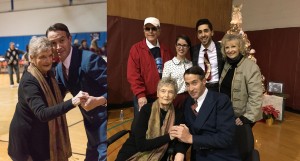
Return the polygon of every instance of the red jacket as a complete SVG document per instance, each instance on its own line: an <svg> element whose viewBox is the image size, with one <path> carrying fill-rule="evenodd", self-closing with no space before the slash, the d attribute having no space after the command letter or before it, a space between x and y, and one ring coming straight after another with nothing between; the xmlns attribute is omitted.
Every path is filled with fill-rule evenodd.
<svg viewBox="0 0 300 161"><path fill-rule="evenodd" d="M131 86L131 89L134 94L138 98L145 97L156 98L156 96L157 86L160 79L157 67L153 56L150 51L146 43L146 39L143 40L133 45L130 50L127 67L127 79ZM163 64L167 61L172 59L173 55L168 47L161 43L160 44L160 53L162 58Z"/></svg>

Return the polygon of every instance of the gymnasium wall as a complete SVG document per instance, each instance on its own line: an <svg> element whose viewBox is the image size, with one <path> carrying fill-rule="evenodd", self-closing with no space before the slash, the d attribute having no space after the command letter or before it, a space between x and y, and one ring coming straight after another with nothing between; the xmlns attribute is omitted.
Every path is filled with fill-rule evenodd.
<svg viewBox="0 0 300 161"><path fill-rule="evenodd" d="M65 4L60 4L61 6L57 3L53 3L58 0L53 0L51 4L48 4L50 8L44 8L28 9L25 4L16 4L18 7L23 5L25 9L18 9L16 6L16 11L3 11L3 10L8 8L9 6L2 5L0 9L2 12L0 12L0 55L4 55L5 51L9 46L9 42L13 41L17 46L20 50L24 50L29 41L32 36L40 35L44 35L47 28L51 25L57 22L61 22L67 25L69 29L72 34L73 38L77 38L80 40L84 38L88 41L88 44L90 44L91 38L91 33L97 33L101 35L97 45L102 46L107 39L107 6L106 2L69 6L65 6ZM39 2L37 2L37 6L39 6ZM32 5L31 8L35 8Z"/></svg>
<svg viewBox="0 0 300 161"><path fill-rule="evenodd" d="M300 96L299 92L300 88L300 33L300 23L299 18L300 12L299 8L300 2L299 0L291 0L287 1L277 0L253 0L249 1L243 0L233 0L233 4L238 4L243 3L242 13L243 19L243 23L242 27L247 34L252 46L256 51L255 55L262 72L265 77L265 82L266 88L269 81L283 83L283 92L287 97L285 100L286 106L296 110L300 111Z"/></svg>
<svg viewBox="0 0 300 161"><path fill-rule="evenodd" d="M129 0L110 0L106 3L108 8L107 13L110 16L118 16L131 19L143 20L147 17L154 16L158 18L163 23L172 24L177 26L181 26L194 28L197 20L201 18L208 18L214 25L216 31L225 31L229 29L229 24L231 17L231 12L232 0Z"/></svg>

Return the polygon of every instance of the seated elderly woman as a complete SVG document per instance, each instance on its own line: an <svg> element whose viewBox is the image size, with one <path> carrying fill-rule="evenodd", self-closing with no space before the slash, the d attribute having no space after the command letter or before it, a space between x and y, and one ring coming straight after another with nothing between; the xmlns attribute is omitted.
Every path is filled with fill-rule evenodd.
<svg viewBox="0 0 300 161"><path fill-rule="evenodd" d="M183 112L178 111L181 109L174 109L172 102L176 96L177 90L177 86L176 81L171 78L167 77L161 80L158 84L157 91L157 96L158 98L155 102L144 105L141 109L139 116L134 118L131 134L127 140L123 145L117 157L116 161L135 160L150 160L152 161L167 160L168 156L166 153L167 149L171 142L174 138L169 135L169 129L174 125L179 125L183 120Z"/></svg>
<svg viewBox="0 0 300 161"><path fill-rule="evenodd" d="M71 154L71 149L69 136L65 113L72 109L81 103L84 103L87 93L81 92L71 99L64 102L60 91L51 69L52 63L52 53L51 42L45 37L34 37L30 40L29 51L30 64L28 68L24 73L20 82L18 93L18 101L15 112L10 125L8 152L13 161L28 161L26 160L41 161L49 160L54 161L67 161Z"/></svg>

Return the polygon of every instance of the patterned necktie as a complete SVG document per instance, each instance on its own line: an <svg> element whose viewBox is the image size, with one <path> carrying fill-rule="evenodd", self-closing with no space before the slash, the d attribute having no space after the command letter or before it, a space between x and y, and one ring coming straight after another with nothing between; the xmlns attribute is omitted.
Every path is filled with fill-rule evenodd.
<svg viewBox="0 0 300 161"><path fill-rule="evenodd" d="M68 81L68 77L67 73L66 68L62 63L62 67L63 75L66 81L67 79Z"/></svg>
<svg viewBox="0 0 300 161"><path fill-rule="evenodd" d="M205 73L209 72L209 74L206 79L208 82L211 78L211 70L208 69L208 67L210 64L210 63L207 52L208 49L204 49L203 52L204 50L204 57L206 61L204 61L205 69Z"/></svg>
<svg viewBox="0 0 300 161"><path fill-rule="evenodd" d="M197 105L198 107L197 100L195 100L195 102L191 107L193 112L197 117L198 112L196 111Z"/></svg>

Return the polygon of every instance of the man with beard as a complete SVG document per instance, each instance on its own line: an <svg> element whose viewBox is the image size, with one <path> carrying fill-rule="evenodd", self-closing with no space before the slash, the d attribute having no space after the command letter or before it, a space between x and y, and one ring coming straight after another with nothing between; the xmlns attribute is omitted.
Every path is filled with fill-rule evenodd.
<svg viewBox="0 0 300 161"><path fill-rule="evenodd" d="M207 88L218 92L219 90L219 84L218 84L220 76L221 73L224 65L224 61L222 57L221 50L221 46L219 42L215 42L211 39L214 34L213 27L211 23L208 19L201 19L197 21L196 26L197 37L200 41L200 44L195 45L192 50L192 56L191 54L192 61L194 66L197 65L201 67L205 72L206 73L205 77L207 81L206 86Z"/></svg>

